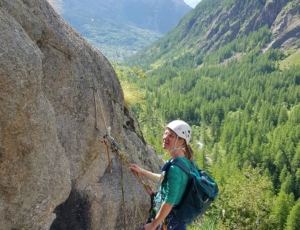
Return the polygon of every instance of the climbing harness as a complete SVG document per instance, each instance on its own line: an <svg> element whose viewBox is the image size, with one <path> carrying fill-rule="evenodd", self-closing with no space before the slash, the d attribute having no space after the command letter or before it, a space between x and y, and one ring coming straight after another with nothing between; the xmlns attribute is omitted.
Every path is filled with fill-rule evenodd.
<svg viewBox="0 0 300 230"><path fill-rule="evenodd" d="M131 166L131 165L124 155L124 154L121 153L121 149L119 145L115 142L114 138L111 135L111 127L108 127L105 118L102 105L97 89L96 89L94 81L93 80L93 85L92 87L94 91L95 114L96 122L96 128L100 137L100 142L105 144L107 153L109 169L110 174L112 174L112 167L110 154L110 150L115 153L119 157L120 161L120 166L122 185L122 204L123 214L124 226L124 230L126 230L126 217L125 210L126 212L125 203L124 181L123 168L123 163L129 165L127 166ZM146 183L142 179L140 174L136 172L133 172L137 177L140 183L142 183L145 189L150 196L150 197L154 197L154 192L150 186ZM105 134L100 130L100 126L98 118L99 118L98 113L98 109L97 102L99 102L100 106L101 114L103 118L105 127L106 127L106 134ZM143 223L144 219L141 214L141 212L137 204L133 189L132 183L128 170L124 170L127 172L133 196L133 199L138 210L138 213Z"/></svg>

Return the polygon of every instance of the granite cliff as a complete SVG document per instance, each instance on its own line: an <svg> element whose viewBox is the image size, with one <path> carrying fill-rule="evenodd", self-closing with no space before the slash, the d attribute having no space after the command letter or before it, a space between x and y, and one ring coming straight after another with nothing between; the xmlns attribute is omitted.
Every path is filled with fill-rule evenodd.
<svg viewBox="0 0 300 230"><path fill-rule="evenodd" d="M111 135L122 148L122 152L129 161L142 165L148 169L157 170L162 162L157 157L153 148L144 141L135 116L124 106L122 90L115 72L105 57L90 45L55 12L46 0L0 0L0 7L0 167L0 229L120 229L123 225L121 188L123 183L126 200L126 222L130 224L130 229L137 229L141 221L137 207L141 208L141 215L145 216L148 209L148 196L135 176L131 174L132 184L126 182L122 183L119 158L111 151L112 174L109 173L106 147L101 141L96 125L104 132L107 127L111 127ZM132 188L136 198L132 199Z"/></svg>

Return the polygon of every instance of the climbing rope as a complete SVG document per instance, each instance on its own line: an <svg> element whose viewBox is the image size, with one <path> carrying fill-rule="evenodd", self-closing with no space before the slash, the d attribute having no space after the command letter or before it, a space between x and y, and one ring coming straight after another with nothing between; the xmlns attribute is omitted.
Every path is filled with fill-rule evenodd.
<svg viewBox="0 0 300 230"><path fill-rule="evenodd" d="M124 182L123 167L123 161L121 157L120 159L120 163L121 173L122 187L121 185L122 189L122 202L123 216L124 226L124 230L126 230L126 211L125 202L124 187Z"/></svg>
<svg viewBox="0 0 300 230"><path fill-rule="evenodd" d="M99 135L102 139L99 140L100 142L105 144L108 158L108 161L110 174L112 174L112 168L110 154L110 150L115 153L119 157L120 161L121 172L122 186L122 204L124 224L124 230L126 230L126 214L125 201L124 182L123 167L122 167L124 162L125 165L132 166L129 162L121 152L120 153L121 149L114 139L111 135L111 127L107 126L105 118L102 104L97 90L94 82L93 80L94 100L95 106L96 128L98 132ZM150 196L151 198L154 194L154 191L152 189L148 184L144 182L139 173L135 172L133 172L137 177L140 183L142 183L145 189ZM106 127L106 134L103 133L100 129L98 111L97 101L99 101L100 105L101 114L103 118L105 127ZM132 184L130 176L128 172L128 170L126 170L129 179L133 197L133 199L138 210L138 213L140 217L142 222L143 222L143 218L142 217L141 212L137 204Z"/></svg>
<svg viewBox="0 0 300 230"><path fill-rule="evenodd" d="M108 162L110 171L110 174L112 174L112 167L110 157L109 145L107 140L105 138L103 141L106 146L107 154L108 158Z"/></svg>
<svg viewBox="0 0 300 230"><path fill-rule="evenodd" d="M145 219L145 218L142 217L141 211L138 205L135 197L134 194L133 184L129 173L129 170L126 170L126 174L129 180L129 182L130 188L132 192L132 196L133 196L132 198L134 202L136 207L137 207L137 211L139 215L141 222L142 225L143 223ZM124 160L123 159L123 164L125 164Z"/></svg>

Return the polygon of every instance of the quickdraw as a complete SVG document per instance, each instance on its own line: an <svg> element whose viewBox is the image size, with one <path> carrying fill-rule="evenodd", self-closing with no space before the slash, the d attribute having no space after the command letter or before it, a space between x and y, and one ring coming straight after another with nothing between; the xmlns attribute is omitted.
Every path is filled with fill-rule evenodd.
<svg viewBox="0 0 300 230"><path fill-rule="evenodd" d="M113 138L110 137L110 133L108 131L108 134L103 134L99 129L98 131L99 135L104 139L99 141L103 143L107 146L106 147L108 158L110 172L112 175L112 168L110 156L110 149L111 149L113 153L114 151L120 160L121 173L122 185L122 208L123 212L124 230L126 230L126 215L125 200L124 189L124 185L123 166L122 168L123 162L129 166L131 165L127 159L121 154L119 145L117 145ZM137 177L138 179L143 185L148 194L152 197L154 194L154 192L148 184L143 181L139 173L134 173ZM133 189L132 190L133 198L139 214L141 221L142 223L144 219L143 216L142 218L141 212L137 204ZM130 185L132 186L132 182L130 180ZM130 177L128 174L129 181Z"/></svg>
<svg viewBox="0 0 300 230"><path fill-rule="evenodd" d="M123 213L124 225L124 229L126 230L126 223L125 204L124 189L123 182L124 178L123 177L123 173L122 162L123 162L130 166L131 165L129 162L120 151L121 151L121 149L119 145L115 142L113 137L112 137L110 132L112 128L107 126L106 123L101 102L99 96L98 92L96 89L94 82L92 87L94 91L95 114L96 120L96 128L100 137L101 137L100 142L105 144L107 153L109 169L111 175L112 173L112 167L110 153L110 149L112 150L111 151L116 153L116 154L120 159L122 183L122 205ZM100 130L98 118L98 113L97 100L99 101L100 105L100 107L104 121L106 129L106 134L105 134ZM152 197L154 196L154 192L152 188L146 183L144 182L139 173L133 172L137 177L140 183L142 183L149 196ZM142 219L141 213L137 204L136 205L138 209L141 220L143 223L143 217ZM133 189L132 190L132 191L135 203L137 201L136 200L134 196ZM132 186L131 180L130 182L131 186ZM130 181L130 177L128 174L129 179Z"/></svg>
<svg viewBox="0 0 300 230"><path fill-rule="evenodd" d="M111 175L112 173L112 169L110 157L110 153L109 148L114 152L115 152L118 157L122 160L129 166L131 165L129 161L120 153L120 149L119 145L117 145L113 138L110 137L110 127L108 127L107 132L108 130L108 134L105 134L98 130L99 136L100 136L104 139L99 141L107 146L106 147L108 157L108 161L110 170ZM147 193L151 196L153 196L154 192L154 191L148 184L144 182L140 174L135 172L133 172L137 177L139 181L140 182L142 183Z"/></svg>

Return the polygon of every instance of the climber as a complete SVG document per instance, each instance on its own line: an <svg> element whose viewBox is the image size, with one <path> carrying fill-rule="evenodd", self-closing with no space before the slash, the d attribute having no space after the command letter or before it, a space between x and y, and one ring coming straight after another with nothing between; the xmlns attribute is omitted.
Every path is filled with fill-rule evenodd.
<svg viewBox="0 0 300 230"><path fill-rule="evenodd" d="M132 164L130 165L130 169L134 172L138 173L155 182L158 183L158 190L153 200L153 208L151 208L151 215L146 222L143 229L148 230L164 229L181 230L186 230L186 224L177 220L173 217L171 212L173 206L179 204L182 198L189 179L188 175L176 165L168 165L173 159L177 158L185 163L191 169L191 162L194 156L193 151L189 143L190 141L192 132L190 127L186 122L179 120L175 120L168 124L164 132L162 140L163 140L163 149L168 150L171 158L161 170L161 174L157 174L143 169L136 165ZM167 176L165 177L166 170L168 168Z"/></svg>

